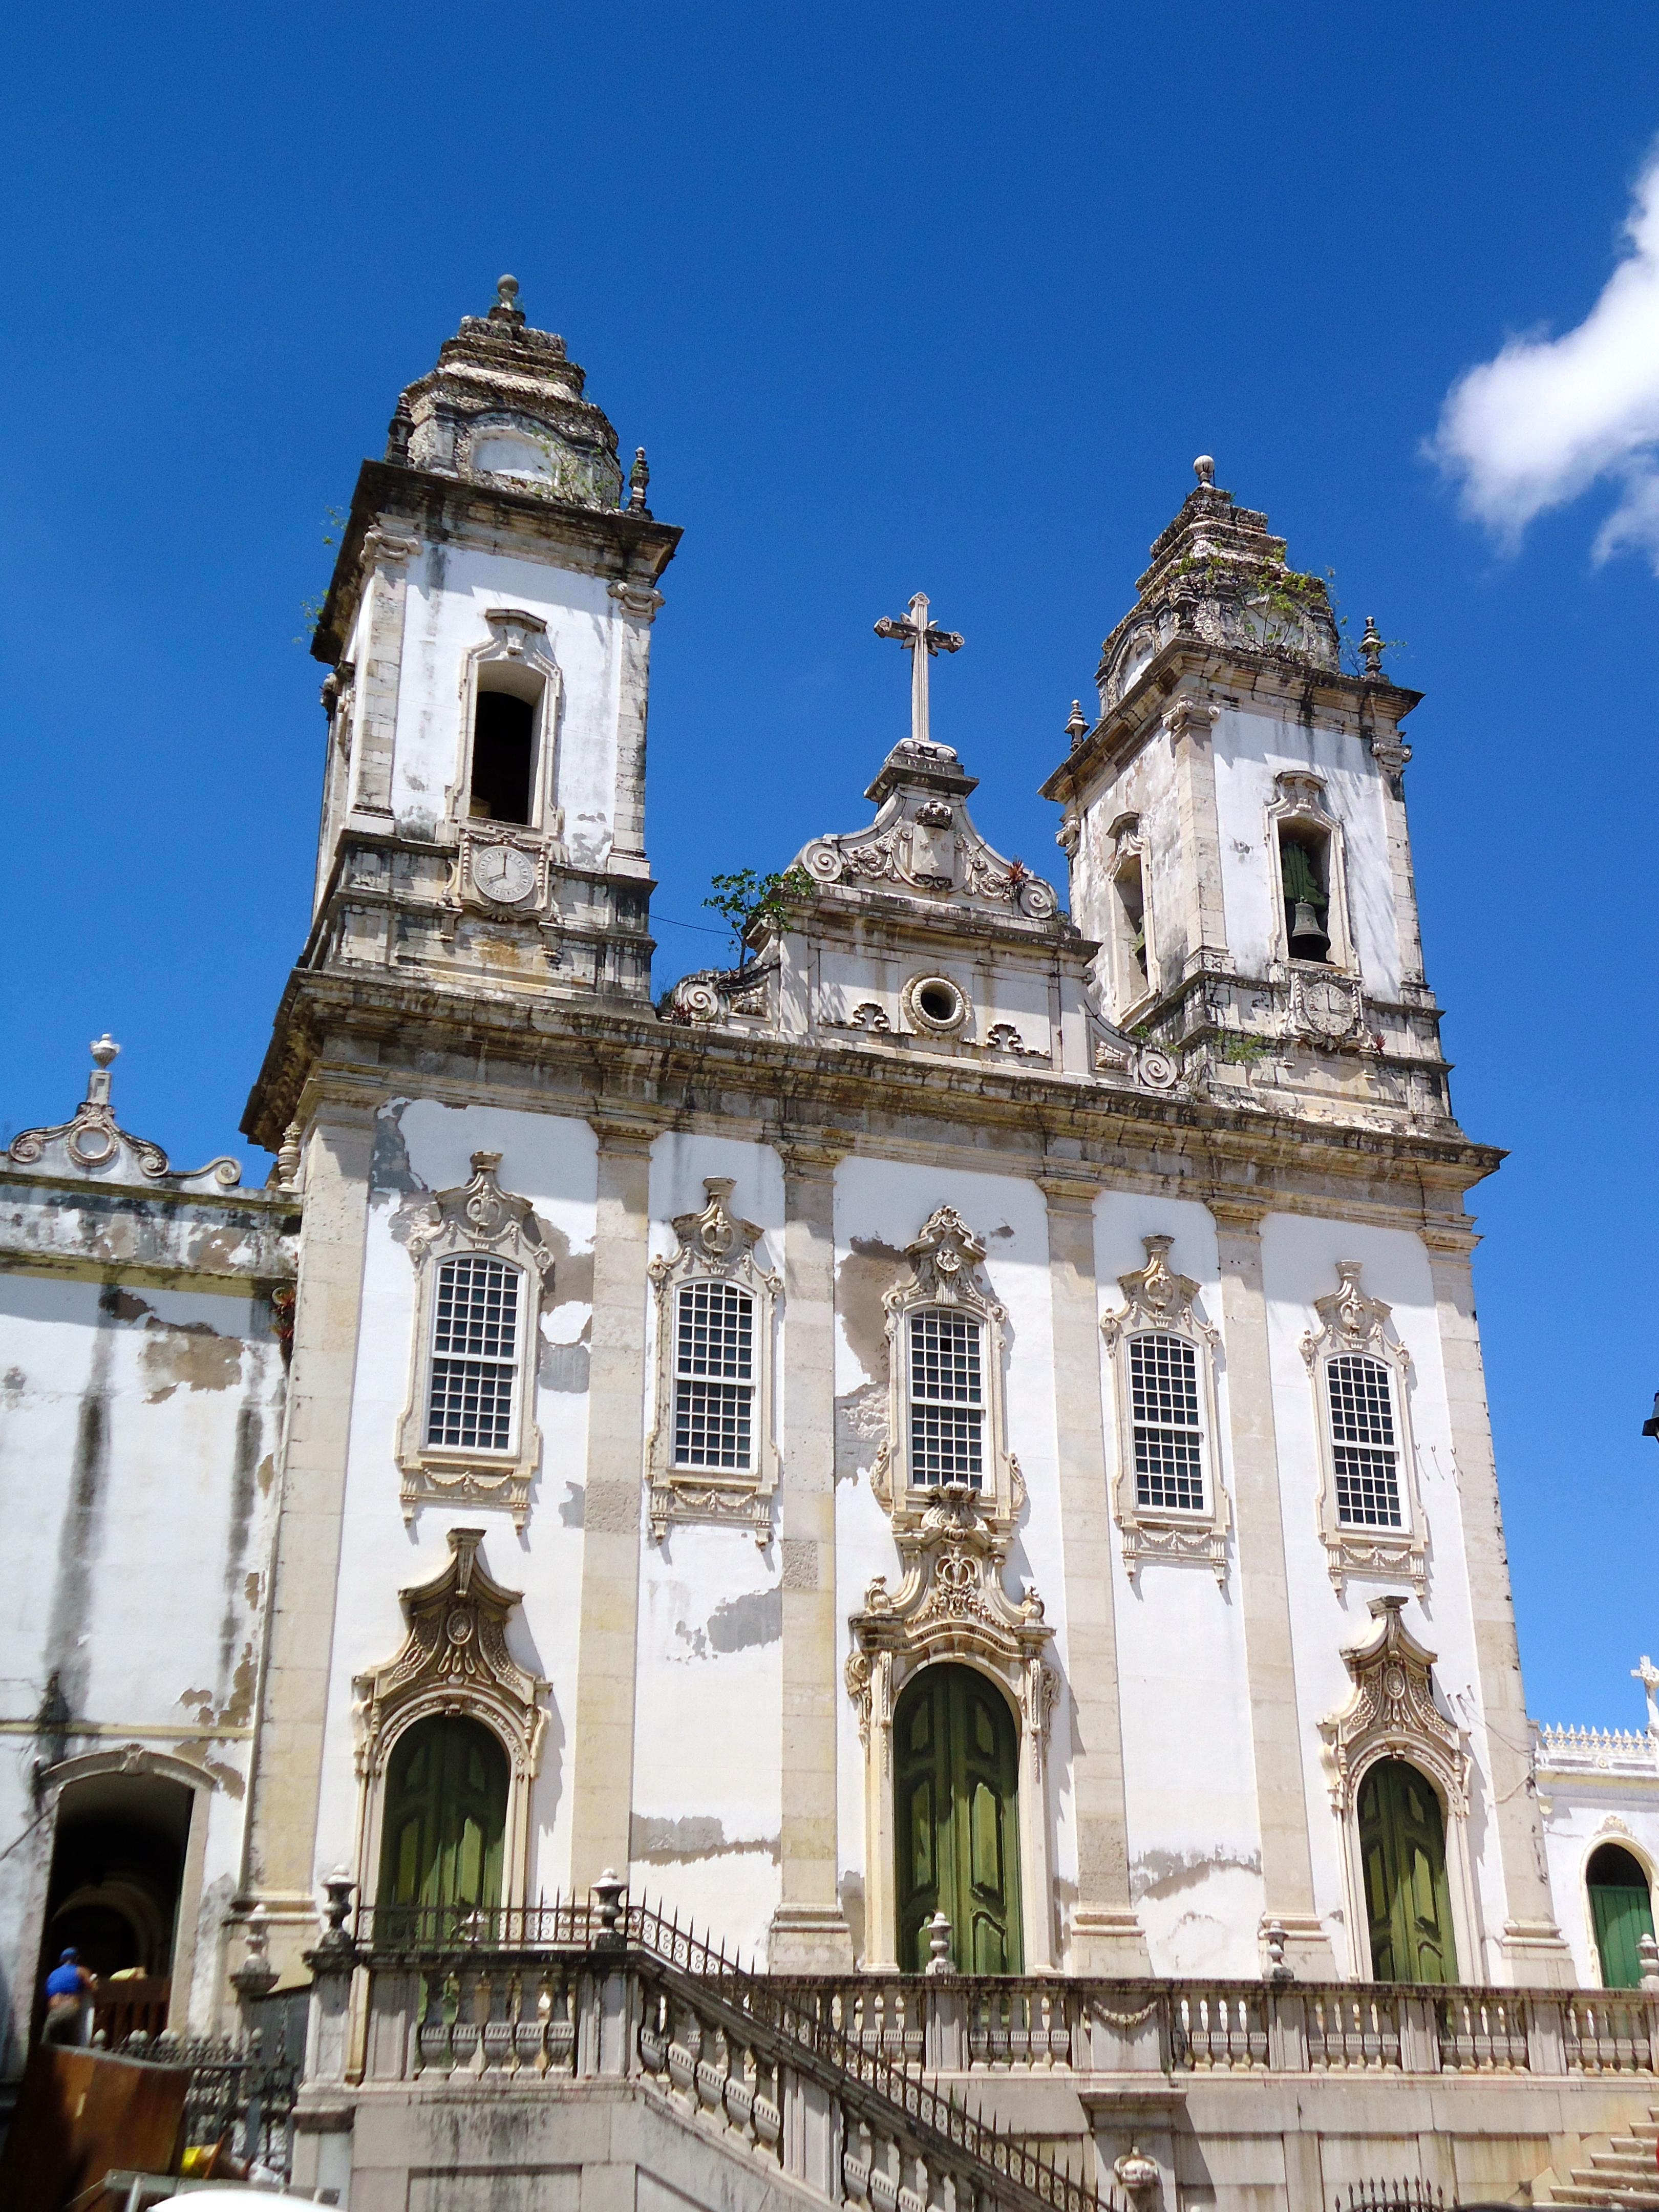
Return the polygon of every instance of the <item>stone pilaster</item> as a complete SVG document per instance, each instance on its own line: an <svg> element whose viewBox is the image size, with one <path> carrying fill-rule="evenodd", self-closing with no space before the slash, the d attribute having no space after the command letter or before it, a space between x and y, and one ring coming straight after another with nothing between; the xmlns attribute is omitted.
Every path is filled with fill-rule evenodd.
<svg viewBox="0 0 1659 2212"><path fill-rule="evenodd" d="M1079 1857L1079 1896L1072 1912L1066 1962L1072 1972L1107 1976L1142 1976L1150 1971L1146 1940L1131 1901L1110 1535L1109 1486L1101 1395L1102 1350L1095 1259L1094 1202L1099 1186L1090 1176L1053 1173L1036 1177L1047 1198L1060 1518L1066 1571L1066 1674L1073 1710L1071 1767Z"/></svg>
<svg viewBox="0 0 1659 2212"><path fill-rule="evenodd" d="M617 581L608 587L623 618L620 624L622 662L617 702L617 757L610 872L644 876L649 872L644 848L644 814L651 626L664 599L651 585Z"/></svg>
<svg viewBox="0 0 1659 2212"><path fill-rule="evenodd" d="M407 562L419 549L416 541L376 528L366 533L363 544L370 608L359 673L362 702L351 804L353 811L389 816L405 611Z"/></svg>
<svg viewBox="0 0 1659 2212"><path fill-rule="evenodd" d="M1211 738L1221 710L1207 700L1185 696L1177 698L1164 714L1163 726L1171 739L1176 772L1184 908L1182 918L1185 944L1182 974L1230 969L1222 890L1219 818Z"/></svg>
<svg viewBox="0 0 1659 2212"><path fill-rule="evenodd" d="M626 1875L629 1856L645 1408L650 1152L655 1128L640 1122L591 1116L599 1142L588 1404L588 1450L572 1764L571 1882L579 1898L607 1868Z"/></svg>
<svg viewBox="0 0 1659 2212"><path fill-rule="evenodd" d="M304 1239L295 1299L278 1535L274 1559L258 1735L253 1752L245 1891L264 1902L274 1963L285 1976L300 1972L300 1954L316 1941L316 1832L339 1574L351 1411L358 1344L374 1116L368 1105L324 1103L313 1118L304 1139Z"/></svg>
<svg viewBox="0 0 1659 2212"><path fill-rule="evenodd" d="M1530 1730L1524 1700L1470 1266L1474 1237L1465 1227L1433 1224L1421 1232L1430 1259L1450 1422L1479 1681L1488 1747L1492 1820L1497 1833L1509 1914L1499 1941L1510 1979L1517 1984L1572 1986L1577 1974L1556 1921L1547 1869L1541 1822L1532 1783Z"/></svg>
<svg viewBox="0 0 1659 2212"><path fill-rule="evenodd" d="M1217 1224L1237 1537L1238 1579L1243 1623L1264 1886L1264 1918L1280 1922L1287 1931L1286 1961L1304 1978L1334 1978L1336 1970L1330 1944L1315 1910L1309 1822L1285 1551L1260 1225L1267 1207L1259 1201L1212 1196L1208 1204Z"/></svg>
<svg viewBox="0 0 1659 2212"><path fill-rule="evenodd" d="M1382 771L1391 884L1402 983L1420 988L1425 984L1418 907L1403 785L1404 770L1412 753L1395 727L1372 732L1370 747Z"/></svg>
<svg viewBox="0 0 1659 2212"><path fill-rule="evenodd" d="M785 1291L782 1328L785 1432L780 1491L782 1690L781 1901L770 1927L768 1962L775 1972L850 1972L854 1948L838 1892L836 1599L835 1505L834 1173L838 1148L793 1140L780 1146L785 1167Z"/></svg>

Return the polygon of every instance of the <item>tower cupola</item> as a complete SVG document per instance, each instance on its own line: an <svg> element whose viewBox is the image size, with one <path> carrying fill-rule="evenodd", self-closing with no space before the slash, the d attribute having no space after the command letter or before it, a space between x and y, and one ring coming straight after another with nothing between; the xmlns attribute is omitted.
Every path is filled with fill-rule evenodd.
<svg viewBox="0 0 1659 2212"><path fill-rule="evenodd" d="M437 366L403 391L390 427L386 459L428 472L505 487L579 507L614 510L620 502L622 479L616 432L603 410L585 398L585 371L568 358L563 337L530 327L518 301L518 280L505 274L498 280L496 301L485 316L463 318L457 335L442 344Z"/></svg>

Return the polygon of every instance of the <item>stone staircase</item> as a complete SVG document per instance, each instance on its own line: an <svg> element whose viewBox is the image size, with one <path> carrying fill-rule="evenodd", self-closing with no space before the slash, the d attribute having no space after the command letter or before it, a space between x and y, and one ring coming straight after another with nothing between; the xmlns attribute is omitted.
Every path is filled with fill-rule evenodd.
<svg viewBox="0 0 1659 2212"><path fill-rule="evenodd" d="M1627 2134L1598 2139L1603 2147L1590 2148L1588 2165L1574 2167L1565 2183L1547 2173L1534 2185L1534 2204L1595 2209L1594 2212L1608 2212L1608 2208L1630 2208L1630 2212L1659 2207L1659 2106L1652 2106L1647 2119L1636 2124Z"/></svg>

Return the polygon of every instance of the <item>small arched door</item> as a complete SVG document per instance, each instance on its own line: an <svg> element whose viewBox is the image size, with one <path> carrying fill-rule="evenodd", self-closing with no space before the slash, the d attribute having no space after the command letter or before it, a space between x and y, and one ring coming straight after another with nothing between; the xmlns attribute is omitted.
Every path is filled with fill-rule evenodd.
<svg viewBox="0 0 1659 2212"><path fill-rule="evenodd" d="M1616 1844L1603 1844L1592 1854L1587 1871L1589 1895L1603 1987L1632 1989L1640 1986L1643 1969L1639 1947L1643 1936L1654 1935L1655 1928L1648 1877L1632 1854Z"/></svg>
<svg viewBox="0 0 1659 2212"><path fill-rule="evenodd" d="M1443 1822L1438 1796L1423 1775L1404 1761L1383 1760L1369 1770L1360 1790L1358 1806L1360 1838L1373 1972L1377 1980L1402 1983L1455 1984L1458 1971L1449 1904Z"/></svg>
<svg viewBox="0 0 1659 2212"><path fill-rule="evenodd" d="M1019 1741L1008 1703L988 1680L966 1666L939 1665L924 1668L902 1692L894 1721L898 1959L903 1970L921 1972L930 1955L925 1923L942 1910L951 1922L953 1958L961 1971L975 1973L1018 1972L1023 1961L1017 1806Z"/></svg>
<svg viewBox="0 0 1659 2212"><path fill-rule="evenodd" d="M508 1780L507 1756L497 1738L481 1723L462 1716L439 1716L416 1723L394 1747L387 1771L377 1905L380 1906L490 1908L501 1904Z"/></svg>

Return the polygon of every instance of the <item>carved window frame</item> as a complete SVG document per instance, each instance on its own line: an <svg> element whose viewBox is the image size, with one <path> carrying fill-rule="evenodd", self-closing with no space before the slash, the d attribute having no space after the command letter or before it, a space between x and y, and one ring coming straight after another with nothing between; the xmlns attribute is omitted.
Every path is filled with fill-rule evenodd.
<svg viewBox="0 0 1659 2212"><path fill-rule="evenodd" d="M1133 1583L1146 1559L1209 1567L1220 1586L1226 1583L1231 1504L1221 1467L1215 1369L1220 1333L1201 1317L1197 1282L1171 1271L1167 1259L1175 1240L1167 1234L1143 1237L1147 1265L1119 1279L1125 1301L1122 1310L1105 1316L1100 1323L1111 1360L1115 1404L1118 1462L1114 1502L1125 1565ZM1140 1504L1138 1495L1131 1346L1138 1337L1169 1335L1191 1347L1199 1387L1200 1461L1204 1483L1204 1507L1191 1510Z"/></svg>
<svg viewBox="0 0 1659 2212"><path fill-rule="evenodd" d="M904 1255L911 1272L884 1297L889 1375L887 1434L872 1469L872 1489L897 1532L917 1528L944 1486L914 1486L911 1480L911 1376L908 1323L910 1316L931 1307L968 1316L981 1329L982 1486L968 1492L992 1529L1002 1536L1011 1532L1027 1494L1018 1460L1007 1447L1005 1311L980 1273L988 1251L954 1207L941 1206L932 1213Z"/></svg>
<svg viewBox="0 0 1659 2212"><path fill-rule="evenodd" d="M559 844L562 836L562 815L556 802L558 739L562 701L563 675L553 654L544 618L522 610L492 608L483 613L489 637L464 653L459 680L461 723L457 781L449 795L449 815L464 833L485 836L494 842ZM482 690L498 687L480 684L481 672L495 666L540 679L532 725L533 761L529 823L471 822L469 812L478 696Z"/></svg>
<svg viewBox="0 0 1659 2212"><path fill-rule="evenodd" d="M406 1633L395 1657L354 1678L352 1716L359 1794L356 1862L360 1898L371 1906L377 1901L387 1772L395 1747L410 1729L428 1717L452 1714L474 1720L489 1730L507 1755L509 1774L501 1899L505 1908L528 1903L534 1791L548 1721L549 1681L517 1664L507 1646L507 1625L523 1595L496 1583L482 1559L483 1529L457 1527L447 1531L450 1560L432 1580L398 1592Z"/></svg>
<svg viewBox="0 0 1659 2212"><path fill-rule="evenodd" d="M1279 975L1335 973L1357 980L1360 973L1348 897L1344 824L1328 805L1324 777L1311 769L1280 772L1275 778L1275 797L1267 805L1265 847L1270 872L1271 959ZM1299 826L1316 830L1326 841L1327 907L1324 923L1329 941L1326 958L1317 963L1292 957L1285 910L1280 831Z"/></svg>
<svg viewBox="0 0 1659 2212"><path fill-rule="evenodd" d="M650 1523L653 1538L660 1542L676 1521L750 1528L763 1548L770 1543L779 1468L774 1408L778 1319L781 1309L782 1277L763 1267L757 1253L763 1230L734 1215L728 1206L735 1180L714 1176L703 1180L708 1202L702 1211L675 1218L676 1251L651 1261L647 1273L654 1292L655 1347L654 1419L647 1449ZM678 1306L680 1290L698 1282L731 1285L748 1294L752 1307L751 1465L745 1470L705 1469L678 1466L673 1457L676 1400Z"/></svg>
<svg viewBox="0 0 1659 2212"><path fill-rule="evenodd" d="M1338 1290L1314 1303L1320 1326L1304 1334L1301 1346L1314 1394L1320 1468L1317 1519L1332 1581L1340 1595L1350 1577L1362 1577L1407 1583L1419 1597L1426 1594L1428 1533L1421 1498L1411 1410L1412 1358L1391 1327L1391 1308L1364 1292L1361 1281L1363 1262L1338 1261ZM1347 1524L1339 1517L1335 1442L1331 1417L1328 1368L1332 1359L1356 1356L1376 1360L1389 1376L1401 1523L1397 1528Z"/></svg>
<svg viewBox="0 0 1659 2212"><path fill-rule="evenodd" d="M1111 927L1109 954L1115 1024L1121 1026L1131 1023L1156 1002L1160 994L1152 887L1151 842L1142 832L1140 815L1132 811L1118 816L1107 830L1113 845L1107 867L1109 908ZM1146 974L1144 981L1132 964L1133 957L1127 941L1126 916L1119 883L1133 863L1139 877Z"/></svg>
<svg viewBox="0 0 1659 2212"><path fill-rule="evenodd" d="M1346 1704L1316 1723L1331 1808L1339 1827L1352 1978L1360 1981L1374 1980L1358 1810L1362 1785L1371 1768L1385 1760L1401 1760L1421 1774L1439 1801L1443 1821L1449 1893L1461 1980L1479 1982L1486 1970L1469 1835L1471 1761L1461 1729L1441 1711L1434 1693L1432 1670L1437 1654L1420 1644L1403 1623L1404 1596L1392 1594L1370 1601L1369 1610L1377 1626L1363 1643L1341 1651L1352 1686Z"/></svg>
<svg viewBox="0 0 1659 2212"><path fill-rule="evenodd" d="M397 1458L402 1474L401 1504L406 1524L422 1504L460 1504L509 1511L518 1530L525 1528L542 1443L535 1413L541 1316L552 1304L554 1263L549 1236L529 1200L502 1191L497 1178L502 1155L483 1150L471 1154L471 1176L465 1185L433 1195L415 1208L405 1246L417 1274L410 1393L398 1431ZM520 1287L513 1449L506 1452L428 1444L426 1440L440 1270L446 1261L473 1253L501 1260L519 1271Z"/></svg>

